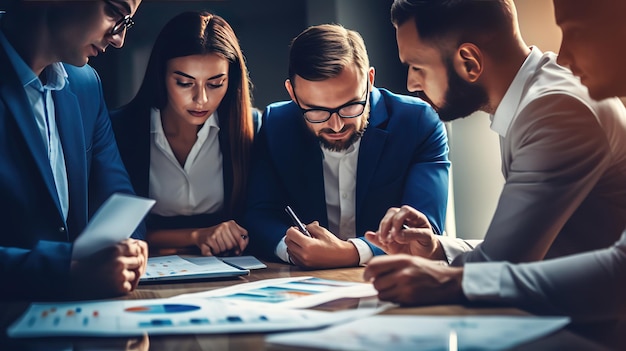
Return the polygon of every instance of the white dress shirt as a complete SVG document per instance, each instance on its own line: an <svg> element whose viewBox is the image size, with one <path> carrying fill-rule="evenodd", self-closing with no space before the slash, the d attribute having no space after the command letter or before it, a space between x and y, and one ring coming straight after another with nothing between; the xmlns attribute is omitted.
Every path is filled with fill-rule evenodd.
<svg viewBox="0 0 626 351"><path fill-rule="evenodd" d="M597 299L593 292L603 294L623 279L626 233L618 245L609 249L571 255L571 252L590 250L609 239L609 233L602 226L614 218L598 219L600 215L618 213L625 199L626 169L626 112L619 99L608 99L598 102L591 99L578 79L569 72L556 64L556 55L550 53L542 54L537 48L533 48L517 74L492 118L491 128L500 135L503 169L507 183L484 242L471 242L439 236L448 260L456 265L464 263L463 292L471 301L511 302L521 306L548 306L553 312L573 314L583 313L590 314L593 307L598 307L597 314L612 313L610 304L602 302L588 303ZM539 242L550 244L548 255L555 247L557 254L569 256L532 263L510 264L500 257L492 258L527 246L535 251L543 246L528 246ZM561 230L563 223L577 215L576 209L582 201L581 197L591 198L599 212L594 217L586 213L577 214L588 222L577 221L578 226L594 226L597 230L587 231L580 238L571 228L564 234ZM523 161L545 166L543 171L523 169ZM524 212L509 211L526 202L531 209ZM611 292L608 297L615 307L617 298ZM624 284L619 283L621 294L619 298L623 300ZM541 218L544 212L557 217ZM467 261L468 254L480 254ZM605 211L598 210L607 206L615 206ZM566 165L560 164L564 160L571 160ZM536 186L542 182L547 183L542 187ZM559 150L557 155L553 155L555 148ZM542 142L548 143L529 148Z"/></svg>
<svg viewBox="0 0 626 351"><path fill-rule="evenodd" d="M356 177L360 143L360 138L347 149L342 151L333 151L323 148L323 170L326 206L329 226L328 230L342 240L348 240L355 246L359 254L359 264L364 265L373 257L373 253L369 246L362 239L356 238L355 210L356 204ZM276 248L275 254L286 262L290 262L288 252L284 237Z"/></svg>
<svg viewBox="0 0 626 351"><path fill-rule="evenodd" d="M626 167L625 111L618 99L608 99L601 102L593 101L580 81L567 70L556 64L556 55L542 52L533 46L530 53L520 68L491 118L491 129L499 134L503 174L506 180L495 214L483 241L437 236L444 250L448 262L457 265L467 262L508 260L515 261L515 257L552 257L597 248L580 228L584 225L595 227L594 239L598 242L614 242L622 228L610 232L602 226L615 222L619 212L624 210ZM608 220L587 220L584 214L575 211L583 202L606 214ZM577 226L571 225L562 231L564 223L573 218ZM545 245L550 245L546 255ZM558 235L563 237L551 242Z"/></svg>
<svg viewBox="0 0 626 351"><path fill-rule="evenodd" d="M347 149L342 151L332 151L322 147L323 159L323 166L324 184L326 205L329 230L339 238L343 240L356 237L355 212L355 201L356 177L358 158L358 152L360 145L360 139L354 144Z"/></svg>
<svg viewBox="0 0 626 351"><path fill-rule="evenodd" d="M149 196L157 201L151 212L163 216L191 215L217 212L224 207L224 189L222 156L218 138L219 129L217 112L210 116L197 133L197 139L185 161L183 168L176 158L166 137L162 126L160 110L152 108L151 115L151 144L150 159Z"/></svg>
<svg viewBox="0 0 626 351"><path fill-rule="evenodd" d="M525 87L525 83L530 79L534 73L534 67L540 58L540 51L533 47L530 54L526 59L504 96L495 113L489 116L491 123L490 127L494 132L498 133L501 139L506 136L510 126L518 116L517 110L519 106L519 101ZM441 243L446 256L446 260L450 263L458 256L464 252L471 251L484 240L469 240L444 236L436 236Z"/></svg>

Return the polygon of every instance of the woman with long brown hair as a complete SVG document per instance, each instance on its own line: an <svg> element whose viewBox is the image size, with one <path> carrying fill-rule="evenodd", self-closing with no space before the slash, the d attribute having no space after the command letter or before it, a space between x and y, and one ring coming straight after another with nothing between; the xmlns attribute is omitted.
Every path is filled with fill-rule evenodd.
<svg viewBox="0 0 626 351"><path fill-rule="evenodd" d="M252 142L260 120L259 114L252 106L248 73L243 55L234 31L222 17L206 12L184 12L171 19L160 32L153 48L142 84L135 98L125 106L112 113L112 121L119 149L137 194L158 200L147 219L147 240L152 247L180 247L197 246L204 255L217 255L240 254L248 244L247 231L236 222L243 209Z"/></svg>

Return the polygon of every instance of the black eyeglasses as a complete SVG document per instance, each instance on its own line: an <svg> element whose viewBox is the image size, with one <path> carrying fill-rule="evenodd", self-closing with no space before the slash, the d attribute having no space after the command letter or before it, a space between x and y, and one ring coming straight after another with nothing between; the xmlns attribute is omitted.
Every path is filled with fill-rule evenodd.
<svg viewBox="0 0 626 351"><path fill-rule="evenodd" d="M114 27L110 30L110 35L115 35L119 34L132 27L135 23L133 19L130 14L125 15L121 12L118 7L109 0L104 0L105 2L115 14L117 16L121 18L115 23Z"/></svg>
<svg viewBox="0 0 626 351"><path fill-rule="evenodd" d="M363 114L368 101L369 91L369 81L366 79L366 93L365 100L361 101L350 102L333 109L320 107L309 109L305 109L301 107L294 89L294 96L297 104L306 120L311 123L322 123L327 121L331 118L332 114L337 113L338 116L342 118L355 118Z"/></svg>

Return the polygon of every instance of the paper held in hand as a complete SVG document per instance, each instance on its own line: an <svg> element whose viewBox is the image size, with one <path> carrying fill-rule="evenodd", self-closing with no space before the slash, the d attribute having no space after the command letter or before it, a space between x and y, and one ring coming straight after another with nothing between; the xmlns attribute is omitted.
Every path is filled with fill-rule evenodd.
<svg viewBox="0 0 626 351"><path fill-rule="evenodd" d="M88 256L100 250L130 237L144 217L156 202L155 200L126 194L117 193L108 198L95 213L83 231L74 242L72 254L72 259L77 260Z"/></svg>

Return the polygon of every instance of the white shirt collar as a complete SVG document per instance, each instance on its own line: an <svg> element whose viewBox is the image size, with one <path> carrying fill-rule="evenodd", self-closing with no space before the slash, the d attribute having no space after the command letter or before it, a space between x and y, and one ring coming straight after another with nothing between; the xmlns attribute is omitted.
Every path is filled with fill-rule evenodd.
<svg viewBox="0 0 626 351"><path fill-rule="evenodd" d="M491 129L500 135L505 138L510 126L518 115L517 110L521 102L528 81L535 73L535 69L541 60L543 53L537 47L531 46L531 51L520 68L504 96L493 115L490 115L491 122Z"/></svg>
<svg viewBox="0 0 626 351"><path fill-rule="evenodd" d="M219 118L216 110L208 119L200 129L197 134L198 138L198 142L203 142L206 138L211 128L215 128L219 131L220 130L219 123ZM158 134L165 137L163 127L161 121L161 117L160 110L156 108L152 108L150 116L151 120L151 128L150 132Z"/></svg>

